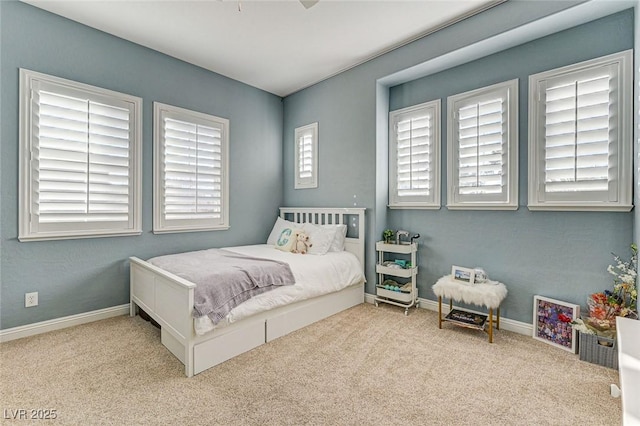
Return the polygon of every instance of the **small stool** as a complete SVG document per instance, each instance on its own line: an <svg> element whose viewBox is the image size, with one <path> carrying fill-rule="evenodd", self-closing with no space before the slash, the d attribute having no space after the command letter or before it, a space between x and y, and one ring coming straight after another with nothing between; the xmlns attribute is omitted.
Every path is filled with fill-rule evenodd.
<svg viewBox="0 0 640 426"><path fill-rule="evenodd" d="M483 283L473 284L466 284L453 280L449 274L440 278L432 287L433 291L438 298L438 323L440 330L442 327L442 297L448 298L450 310L453 310L453 301L463 301L464 303L487 307L489 311L489 343L493 343L493 311L495 308L497 312L496 319L496 329L499 330L500 316L500 305L506 296L507 292L506 286L502 283L495 281L487 281Z"/></svg>

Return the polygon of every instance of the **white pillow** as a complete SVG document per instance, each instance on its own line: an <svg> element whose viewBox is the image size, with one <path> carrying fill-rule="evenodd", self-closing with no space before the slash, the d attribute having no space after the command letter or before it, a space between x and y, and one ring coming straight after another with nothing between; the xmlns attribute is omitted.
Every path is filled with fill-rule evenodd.
<svg viewBox="0 0 640 426"><path fill-rule="evenodd" d="M276 244L282 233L286 229L290 229L293 231L301 229L301 224L285 220L280 217L278 217L267 240L267 245L276 245Z"/></svg>
<svg viewBox="0 0 640 426"><path fill-rule="evenodd" d="M326 254L329 250L334 240L337 228L333 229L329 229L308 223L304 223L302 229L309 237L309 242L311 246L308 251L309 254L322 255Z"/></svg>
<svg viewBox="0 0 640 426"><path fill-rule="evenodd" d="M329 252L339 252L344 251L345 241L346 236L347 232L347 225L343 224L338 225L320 225L324 228L329 228L327 229L335 228L335 234L334 239L330 247Z"/></svg>
<svg viewBox="0 0 640 426"><path fill-rule="evenodd" d="M344 251L345 240L347 232L347 225L343 224L337 225L313 225L315 226L327 230L334 232L334 238L332 242L328 251L331 252L339 252Z"/></svg>

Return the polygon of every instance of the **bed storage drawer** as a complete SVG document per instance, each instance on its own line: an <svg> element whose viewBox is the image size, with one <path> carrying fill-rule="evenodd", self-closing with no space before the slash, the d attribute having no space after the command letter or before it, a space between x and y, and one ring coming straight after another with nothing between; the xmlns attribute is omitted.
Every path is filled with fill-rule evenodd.
<svg viewBox="0 0 640 426"><path fill-rule="evenodd" d="M261 345L265 343L265 323L263 319L260 321L255 321L229 331L214 338L194 345L194 374L196 374ZM227 331L222 328L221 331Z"/></svg>
<svg viewBox="0 0 640 426"><path fill-rule="evenodd" d="M281 314L275 315L267 319L267 328L266 341L268 342L335 314L351 307L355 306L364 302L364 284L359 284L344 289L337 293L329 294L320 299L311 299L295 305L290 309L285 310Z"/></svg>

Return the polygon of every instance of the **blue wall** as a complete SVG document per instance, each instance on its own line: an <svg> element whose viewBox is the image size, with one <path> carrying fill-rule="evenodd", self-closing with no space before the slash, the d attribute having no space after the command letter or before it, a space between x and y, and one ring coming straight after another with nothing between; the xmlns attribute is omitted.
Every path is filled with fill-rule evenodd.
<svg viewBox="0 0 640 426"><path fill-rule="evenodd" d="M527 122L526 95L529 74L634 47L633 12L629 10L436 74L391 88L388 99L376 95L376 83L391 75L440 57L456 50L569 7L567 2L508 2L422 39L286 98L284 136L285 178L292 176L293 129L308 122L319 121L320 183L316 190L294 190L291 178L285 181L285 204L298 205L352 204L354 193L360 205L368 208L367 292L373 294L375 281L373 240L379 239L379 231L385 227L407 229L421 234L418 283L420 297L435 299L430 287L440 276L449 273L452 264L484 267L492 278L506 283L510 292L501 311L507 318L531 323L533 294L538 294L584 305L588 294L609 287L612 281L606 272L613 251L626 256L633 237L633 213L531 212L527 209ZM515 212L462 211L390 210L386 209L387 178L386 145L379 143L379 136L387 130L377 110L388 101L387 111L450 95L516 77L520 77L520 209ZM442 183L444 207L446 200L446 133L443 133Z"/></svg>
<svg viewBox="0 0 640 426"><path fill-rule="evenodd" d="M129 303L128 257L134 255L144 258L162 254L203 248L264 242L282 203L282 132L283 110L281 99L276 96L19 2L3 0L0 5L1 128L1 187L0 233L1 237L0 290L0 330L12 327ZM25 68L138 96L143 98L143 232L141 236L21 243L17 241L18 209L18 68ZM153 100L230 119L230 231L152 235L152 106ZM24 309L24 292L39 291L39 307Z"/></svg>
<svg viewBox="0 0 640 426"><path fill-rule="evenodd" d="M539 294L584 305L588 294L609 287L611 282L605 267L611 262L611 250L628 258L628 247L633 238L633 213L609 213L531 212L527 209L528 97L528 75L633 48L633 10L623 12L522 45L455 68L394 87L390 91L390 106L392 110L439 98L443 100L442 110L446 111L447 96L517 78L519 82L519 211L513 212L448 211L445 206L439 211L391 211L388 216L389 226L394 229L406 227L427 237L421 255L420 288L423 296L434 298L428 287L450 269L450 265L483 266L492 278L505 282L511 294L502 308L505 316L523 321L530 319L532 295ZM443 114L442 127L442 165L446 169L447 116ZM442 174L443 207L447 201L447 172Z"/></svg>

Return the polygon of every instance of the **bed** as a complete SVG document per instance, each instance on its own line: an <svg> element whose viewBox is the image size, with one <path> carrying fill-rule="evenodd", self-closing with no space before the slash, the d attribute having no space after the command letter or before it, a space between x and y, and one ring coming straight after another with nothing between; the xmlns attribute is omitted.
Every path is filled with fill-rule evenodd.
<svg viewBox="0 0 640 426"><path fill-rule="evenodd" d="M364 302L364 273L360 274L358 279L345 285L333 286L322 294L312 292L304 297L290 297L286 304L274 305L265 301L262 294L239 305L230 312L227 318L214 326L193 318L195 288L196 284L139 258L130 257L130 315L135 316L140 308L161 326L161 343L184 364L186 376L190 377L247 351L344 310ZM293 222L320 225L347 225L348 231L344 240L344 251L352 254L363 273L365 250L364 241L365 229L364 208L280 208L280 218ZM317 256L310 254L291 254L302 262L302 268L308 269L309 262L328 260L332 256ZM251 255L263 254L266 247L254 246L230 247L223 249ZM270 247L271 252L278 260L287 254ZM275 293L282 290L277 289L268 293ZM288 288L281 291L292 291Z"/></svg>

